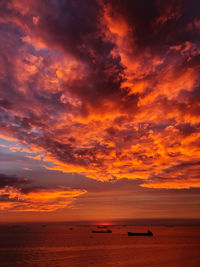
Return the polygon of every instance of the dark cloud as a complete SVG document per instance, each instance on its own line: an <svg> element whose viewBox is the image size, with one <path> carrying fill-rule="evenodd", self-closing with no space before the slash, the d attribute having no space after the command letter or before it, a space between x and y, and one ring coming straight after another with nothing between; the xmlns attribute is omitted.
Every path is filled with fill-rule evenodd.
<svg viewBox="0 0 200 267"><path fill-rule="evenodd" d="M133 31L133 35L136 40L138 47L138 51L142 52L144 48L148 48L152 50L152 52L157 53L158 50L164 52L167 46L169 46L182 43L186 41L196 41L199 39L199 35L198 31L192 31L194 32L187 31L188 24L192 22L194 18L198 19L200 15L198 11L199 7L199 2L195 0L189 2L187 1L178 0L162 1L157 1L153 0L147 1L144 0L140 1L132 1L128 0L122 1L114 1L110 0L105 2L112 5L112 15L116 17L116 14L122 15L128 22L128 24L132 27Z"/></svg>
<svg viewBox="0 0 200 267"><path fill-rule="evenodd" d="M6 186L10 186L17 187L23 186L30 183L32 182L28 179L26 178L21 178L14 175L12 175L0 174L0 188L2 188Z"/></svg>
<svg viewBox="0 0 200 267"><path fill-rule="evenodd" d="M193 126L192 126L188 123L184 124L181 124L177 125L177 129L179 129L179 130L182 134L188 136L186 135L190 135L198 131L199 131L199 127L195 126L197 125Z"/></svg>

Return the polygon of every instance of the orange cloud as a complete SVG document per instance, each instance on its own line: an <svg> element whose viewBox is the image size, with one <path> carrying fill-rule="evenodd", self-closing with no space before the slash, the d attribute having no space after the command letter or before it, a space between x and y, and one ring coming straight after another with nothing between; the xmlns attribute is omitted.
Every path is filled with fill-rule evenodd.
<svg viewBox="0 0 200 267"><path fill-rule="evenodd" d="M8 4L4 3L4 16L0 19L5 28L0 41L8 45L1 48L5 56L1 58L3 90L0 102L1 121L0 128L2 136L16 140L32 150L42 152L42 156L29 155L34 159L39 160L49 170L56 170L68 173L78 173L94 179L104 181L124 178L141 180L142 185L145 179L145 187L161 187L182 188L177 179L180 175L179 165L188 162L181 174L183 179L183 187L199 187L197 171L194 167L192 179L187 178L190 164L199 161L200 108L199 101L200 96L199 85L199 18L184 14L185 21L180 22L182 7L174 1L167 3L147 1L143 10L138 2L108 1L109 3L94 1L82 8L75 22L77 7L70 2L67 6L56 5L52 2L46 6L38 1L30 1L27 7L21 1L15 0ZM158 176L167 177L167 182L156 181ZM13 151L22 150L18 147L12 147ZM63 16L63 7L68 13ZM166 176L170 169L170 177Z"/></svg>
<svg viewBox="0 0 200 267"><path fill-rule="evenodd" d="M0 190L0 195L4 197L5 201L1 199L0 206L0 210L6 210L14 212L50 212L68 207L71 207L72 202L79 196L86 193L86 190L81 190L66 188L65 187L50 189L36 189L30 192L23 193L19 188L15 188L12 186L6 186Z"/></svg>
<svg viewBox="0 0 200 267"><path fill-rule="evenodd" d="M141 184L141 186L146 188L163 189L182 189L199 188L200 186L200 181L193 179L182 180L170 179L167 181L160 182L156 182Z"/></svg>

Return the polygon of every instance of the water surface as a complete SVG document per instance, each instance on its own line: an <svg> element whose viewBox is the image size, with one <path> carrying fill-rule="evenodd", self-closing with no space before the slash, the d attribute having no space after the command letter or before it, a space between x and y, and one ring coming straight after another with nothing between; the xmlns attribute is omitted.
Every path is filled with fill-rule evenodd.
<svg viewBox="0 0 200 267"><path fill-rule="evenodd" d="M81 226L70 226L63 224L48 224L45 226L41 224L34 225L29 224L18 226L0 226L0 253L1 267L24 266L42 266L93 266L97 267L116 266L167 266L186 267L200 266L200 227L184 227L146 226L111 226L112 234L96 234L91 232L96 226L85 227ZM154 233L154 237L135 237L126 235L128 231L137 232L145 232L148 228Z"/></svg>

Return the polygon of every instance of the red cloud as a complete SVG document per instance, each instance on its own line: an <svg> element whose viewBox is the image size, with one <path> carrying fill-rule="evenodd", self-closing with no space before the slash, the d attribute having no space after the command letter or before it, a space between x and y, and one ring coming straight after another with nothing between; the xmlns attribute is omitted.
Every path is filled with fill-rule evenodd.
<svg viewBox="0 0 200 267"><path fill-rule="evenodd" d="M43 153L46 168L59 171L80 173L98 180L105 180L125 178L146 180L146 186L162 187L163 183L169 187L182 188L177 182L178 174L175 166L185 162L189 163L198 161L200 156L199 151L200 124L199 53L198 9L195 3L188 6L185 1L170 1L164 4L160 1L121 1L88 1L70 1L57 4L53 2L47 4L40 1L30 1L26 6L20 1L14 0L2 3L1 20L4 30L1 35L1 52L2 92L0 102L1 121L0 126L2 136L16 139L25 144ZM188 187L199 187L199 183L187 177L188 165L183 172L183 184L188 183ZM167 168L173 170L166 183L155 180L160 175L165 177ZM52 164L46 164L49 160Z"/></svg>

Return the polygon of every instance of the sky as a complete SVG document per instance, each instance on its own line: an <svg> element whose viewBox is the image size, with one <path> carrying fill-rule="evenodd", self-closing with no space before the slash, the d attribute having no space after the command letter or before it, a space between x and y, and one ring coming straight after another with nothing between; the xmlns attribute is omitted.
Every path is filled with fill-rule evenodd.
<svg viewBox="0 0 200 267"><path fill-rule="evenodd" d="M4 0L0 0L0 222L96 220L107 222L114 219L164 218L200 218L200 57L200 0L139 0Z"/></svg>

